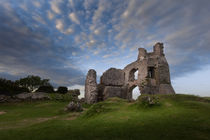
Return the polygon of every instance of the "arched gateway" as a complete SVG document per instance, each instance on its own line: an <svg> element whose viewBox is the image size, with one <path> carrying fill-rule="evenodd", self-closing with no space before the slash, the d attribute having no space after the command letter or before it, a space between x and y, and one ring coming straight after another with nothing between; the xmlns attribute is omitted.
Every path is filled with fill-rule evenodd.
<svg viewBox="0 0 210 140"><path fill-rule="evenodd" d="M90 85L92 88L93 86L97 89L97 93L85 92L85 97L89 97L96 96L93 98L84 98L88 102L95 102L99 101L104 100L110 97L118 97L126 99L132 99L132 91L137 85L141 91L141 94L176 94L171 84L170 78L169 67L163 51L163 43L156 43L153 48L153 52L148 53L143 47L138 49L139 52L137 60L126 66L123 70L119 69L111 68L104 72L100 79L100 83L94 85L87 80L86 78L85 89L89 89ZM138 71L137 79L135 77L135 72ZM95 72L94 78L97 76ZM87 75L87 78L91 76ZM85 91L91 91L90 89ZM95 101L89 101L94 100Z"/></svg>

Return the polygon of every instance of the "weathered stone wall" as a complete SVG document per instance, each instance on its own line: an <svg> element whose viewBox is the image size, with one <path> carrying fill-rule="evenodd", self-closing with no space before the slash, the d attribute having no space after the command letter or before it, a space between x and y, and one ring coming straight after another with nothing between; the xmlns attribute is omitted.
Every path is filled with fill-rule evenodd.
<svg viewBox="0 0 210 140"><path fill-rule="evenodd" d="M129 64L122 70L120 69L111 68L104 72L100 80L100 84L97 85L98 88L96 90L96 77L94 72L88 73L86 81L85 97L88 102L95 102L96 100L101 101L106 99L110 97L118 97L128 99L132 99L132 89L138 86L142 94L176 94L171 84L170 77L169 66L164 54L163 49L163 43L156 43L153 48L153 52L148 53L143 47L138 49L139 53L136 61ZM134 80L134 74L138 69L138 78ZM91 82L87 79L91 79L95 82Z"/></svg>
<svg viewBox="0 0 210 140"><path fill-rule="evenodd" d="M104 74L102 75L100 81L101 79L100 83L106 86L123 86L125 81L125 77L124 76L125 74L123 70L114 68L112 68L108 69L106 72L102 73Z"/></svg>
<svg viewBox="0 0 210 140"><path fill-rule="evenodd" d="M90 104L93 103L97 102L98 94L97 88L96 75L96 71L92 69L91 68L88 72L87 77L86 75L85 88L85 101Z"/></svg>

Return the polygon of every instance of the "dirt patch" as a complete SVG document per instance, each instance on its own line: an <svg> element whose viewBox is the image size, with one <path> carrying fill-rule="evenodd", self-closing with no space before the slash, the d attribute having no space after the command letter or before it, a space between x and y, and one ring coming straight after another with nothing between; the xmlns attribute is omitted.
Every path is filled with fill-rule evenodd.
<svg viewBox="0 0 210 140"><path fill-rule="evenodd" d="M76 119L80 114L81 116L81 113L73 113L68 116L69 117L64 118L64 120L72 120Z"/></svg>
<svg viewBox="0 0 210 140"><path fill-rule="evenodd" d="M34 107L42 107L49 106L51 104L49 103L45 103L43 104L39 104Z"/></svg>
<svg viewBox="0 0 210 140"><path fill-rule="evenodd" d="M171 107L173 105L167 102L164 104L168 107Z"/></svg>
<svg viewBox="0 0 210 140"><path fill-rule="evenodd" d="M14 129L28 126L44 122L50 120L56 119L58 117L56 116L52 116L54 117L43 118L29 119L25 119L18 122L14 125L15 124L3 124L5 123L1 124L0 123L1 127L0 125L0 130L5 129Z"/></svg>
<svg viewBox="0 0 210 140"><path fill-rule="evenodd" d="M5 111L0 111L0 115L2 115L6 113Z"/></svg>
<svg viewBox="0 0 210 140"><path fill-rule="evenodd" d="M38 117L37 122L42 122L50 120L55 119L58 117L56 116L52 116L54 117L44 118L39 118Z"/></svg>

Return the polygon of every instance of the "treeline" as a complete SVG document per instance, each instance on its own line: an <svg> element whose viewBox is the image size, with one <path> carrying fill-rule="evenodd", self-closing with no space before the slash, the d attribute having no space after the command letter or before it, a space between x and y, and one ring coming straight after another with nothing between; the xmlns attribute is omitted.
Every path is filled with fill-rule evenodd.
<svg viewBox="0 0 210 140"><path fill-rule="evenodd" d="M72 92L77 94L81 94L80 93L78 89L74 90L72 90L68 91L68 88L63 86L57 87L59 88L55 91L53 86L50 84L49 79L42 79L38 76L30 75L28 76L15 81L8 80L3 78L0 78L0 94L6 95L10 96L25 92L37 92L54 93L59 93L64 94L68 92Z"/></svg>

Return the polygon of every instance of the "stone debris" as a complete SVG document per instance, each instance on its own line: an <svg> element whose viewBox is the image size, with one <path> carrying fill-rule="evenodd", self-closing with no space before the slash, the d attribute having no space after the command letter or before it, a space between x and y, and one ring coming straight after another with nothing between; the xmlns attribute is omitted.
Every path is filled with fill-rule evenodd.
<svg viewBox="0 0 210 140"><path fill-rule="evenodd" d="M78 102L72 101L66 106L65 111L73 111L78 112L83 111L81 104Z"/></svg>
<svg viewBox="0 0 210 140"><path fill-rule="evenodd" d="M23 93L15 95L16 98L21 100L25 100L23 101L28 100L46 100L50 99L47 93L40 92L37 92L33 93Z"/></svg>

